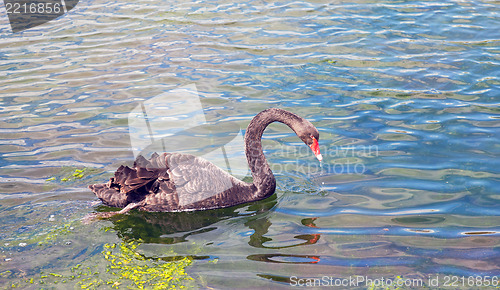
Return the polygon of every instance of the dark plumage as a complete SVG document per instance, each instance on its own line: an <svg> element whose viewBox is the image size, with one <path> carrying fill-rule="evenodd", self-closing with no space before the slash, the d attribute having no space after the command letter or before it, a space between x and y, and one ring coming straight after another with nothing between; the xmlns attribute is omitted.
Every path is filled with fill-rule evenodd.
<svg viewBox="0 0 500 290"><path fill-rule="evenodd" d="M313 151L318 159L322 159L318 145L319 134L316 128L308 121L290 112L281 109L272 108L263 111L254 117L247 128L245 135L245 151L247 159L253 178L253 183L246 183L235 178L203 158L187 154L171 153L153 154L149 160L139 155L132 168L125 166L120 166L108 183L90 185L89 187L103 203L109 206L125 208L120 213L136 208L147 211L165 211L163 212L202 210L228 207L252 201L263 199L273 194L276 186L276 181L262 151L261 138L266 127L271 123L277 121L288 125Z"/></svg>

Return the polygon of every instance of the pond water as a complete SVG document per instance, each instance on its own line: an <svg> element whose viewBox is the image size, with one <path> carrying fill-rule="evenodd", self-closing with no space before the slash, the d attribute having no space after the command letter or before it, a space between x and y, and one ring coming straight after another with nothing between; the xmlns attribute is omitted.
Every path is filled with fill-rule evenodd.
<svg viewBox="0 0 500 290"><path fill-rule="evenodd" d="M499 284L500 266L500 74L500 2L496 1L217 1L123 1L83 0L63 17L13 35L6 16L0 22L0 286L39 289L76 287L101 288L163 285L222 289L237 288L274 288L305 285L385 289L396 281L413 285L468 287ZM179 87L195 84L205 119L224 133L225 123L235 123L244 129L254 115L270 106L290 110L312 121L321 133L320 146L324 159L322 166L286 125L270 125L264 136L265 153L278 181L276 194L269 199L229 209L187 213L150 213L136 212L86 224L80 221L89 214L111 209L101 205L86 185L107 181L120 164L133 164L134 156L129 133L129 113L145 101ZM199 137L192 146L203 148L215 145Z"/></svg>

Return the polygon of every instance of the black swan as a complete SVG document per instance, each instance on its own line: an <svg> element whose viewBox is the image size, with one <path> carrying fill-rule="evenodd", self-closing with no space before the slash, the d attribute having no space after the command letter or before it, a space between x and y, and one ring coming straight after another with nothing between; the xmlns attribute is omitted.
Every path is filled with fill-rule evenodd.
<svg viewBox="0 0 500 290"><path fill-rule="evenodd" d="M159 212L166 212L204 210L229 207L266 198L275 193L276 181L263 153L261 138L266 127L273 122L281 122L289 126L305 144L309 146L319 161L323 161L318 144L319 136L318 130L308 121L286 110L272 108L263 111L256 115L249 124L244 137L246 157L253 177L253 183L247 183L239 180L201 157L185 154L173 153L153 154L149 160L139 156L134 163L133 168L121 165L107 183L88 186L105 205L123 208L119 213L124 213L134 208L146 211Z"/></svg>

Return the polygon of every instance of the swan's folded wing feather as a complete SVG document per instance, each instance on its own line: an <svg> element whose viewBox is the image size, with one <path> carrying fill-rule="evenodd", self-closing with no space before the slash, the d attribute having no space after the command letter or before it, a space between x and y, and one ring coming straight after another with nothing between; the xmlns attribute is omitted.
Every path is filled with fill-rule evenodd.
<svg viewBox="0 0 500 290"><path fill-rule="evenodd" d="M163 180L168 180L167 167L165 160L165 154L159 155L154 153L150 159L146 159L142 156L139 156L134 163L134 169L127 166L120 166L115 173L115 177L111 182L116 184L120 191L124 193L147 194L149 191L151 183L161 176Z"/></svg>
<svg viewBox="0 0 500 290"><path fill-rule="evenodd" d="M127 166L120 166L115 173L115 177L110 180L112 185L115 184L119 188L120 192L124 193L128 193L137 189L143 186L149 182L149 179L145 179L138 176L136 168L131 168Z"/></svg>
<svg viewBox="0 0 500 290"><path fill-rule="evenodd" d="M184 207L199 201L201 201L221 193L229 189L233 186L233 177L223 170L203 158L185 154L168 154L167 161L171 178L174 183L177 192L179 205Z"/></svg>
<svg viewBox="0 0 500 290"><path fill-rule="evenodd" d="M110 178L109 182L105 184L95 184L88 187L106 204L113 206L121 207L125 206L130 202L134 200L140 199L139 196L149 194L154 189L152 184L159 178L161 183L169 180L165 158L165 154L160 155L154 154L149 160L139 156L134 163L134 167L121 166L116 170L114 177ZM157 189L160 185L155 185Z"/></svg>
<svg viewBox="0 0 500 290"><path fill-rule="evenodd" d="M173 211L178 209L178 197L176 193L174 184L172 182L164 180L156 180L152 185L150 191L154 193L146 195L144 199L145 201L143 208L148 211Z"/></svg>

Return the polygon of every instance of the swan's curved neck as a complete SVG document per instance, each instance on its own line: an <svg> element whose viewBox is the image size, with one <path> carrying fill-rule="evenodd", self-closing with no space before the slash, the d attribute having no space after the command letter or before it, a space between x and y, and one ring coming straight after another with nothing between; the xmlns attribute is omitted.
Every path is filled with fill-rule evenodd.
<svg viewBox="0 0 500 290"><path fill-rule="evenodd" d="M257 196L264 197L270 195L275 192L276 183L275 178L271 170L263 153L261 139L264 131L268 125L276 121L286 124L296 132L295 127L303 119L294 114L284 110L273 108L263 111L254 117L249 124L245 133L245 151L247 159L253 178L253 184L257 189Z"/></svg>

